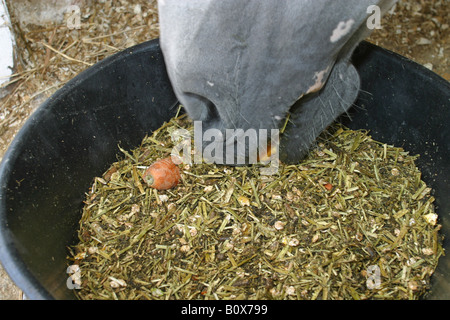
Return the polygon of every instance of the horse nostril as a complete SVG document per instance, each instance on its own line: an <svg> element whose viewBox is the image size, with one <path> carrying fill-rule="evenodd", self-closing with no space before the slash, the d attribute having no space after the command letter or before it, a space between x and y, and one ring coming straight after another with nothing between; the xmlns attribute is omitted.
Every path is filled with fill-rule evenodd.
<svg viewBox="0 0 450 320"><path fill-rule="evenodd" d="M198 94L189 92L185 92L183 95L186 102L182 102L187 110L188 113L193 120L206 121L216 120L220 118L217 108L213 102L206 98Z"/></svg>
<svg viewBox="0 0 450 320"><path fill-rule="evenodd" d="M207 117L207 120L211 120L220 118L217 108L214 103L213 103L209 100L205 99L205 105Z"/></svg>

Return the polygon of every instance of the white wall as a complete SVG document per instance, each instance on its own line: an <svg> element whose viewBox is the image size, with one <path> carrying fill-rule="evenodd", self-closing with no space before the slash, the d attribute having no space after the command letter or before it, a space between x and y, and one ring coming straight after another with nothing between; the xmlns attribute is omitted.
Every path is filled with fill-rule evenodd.
<svg viewBox="0 0 450 320"><path fill-rule="evenodd" d="M9 17L5 2L4 0L0 0L0 99L3 95L5 91L1 89L2 85L9 81L9 77L12 73L12 69L14 63L13 58L13 37L10 28L10 24Z"/></svg>

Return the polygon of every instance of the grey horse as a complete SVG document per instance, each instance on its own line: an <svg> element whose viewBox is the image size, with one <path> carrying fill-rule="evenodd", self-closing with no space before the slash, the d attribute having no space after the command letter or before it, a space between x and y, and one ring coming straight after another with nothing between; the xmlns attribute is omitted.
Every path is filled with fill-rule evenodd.
<svg viewBox="0 0 450 320"><path fill-rule="evenodd" d="M308 151L320 133L340 115L349 109L357 97L360 85L359 75L350 60L355 47L373 31L369 19L384 14L397 0L187 0L159 0L160 42L169 76L176 95L193 121L201 121L203 131L213 128L225 133L226 129L243 129L239 132L251 129L276 129L285 128L281 136L278 150L280 160L289 163L298 162ZM236 143L236 138L228 139L224 136L213 143L221 143L225 146Z"/></svg>

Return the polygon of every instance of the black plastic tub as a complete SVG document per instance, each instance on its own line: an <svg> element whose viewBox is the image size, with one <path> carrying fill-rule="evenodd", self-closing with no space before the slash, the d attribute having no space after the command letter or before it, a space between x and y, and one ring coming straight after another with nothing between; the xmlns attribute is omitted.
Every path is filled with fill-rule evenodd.
<svg viewBox="0 0 450 320"><path fill-rule="evenodd" d="M74 78L36 110L17 135L4 157L0 169L0 261L12 279L30 299L74 299L73 291L67 287L67 246L74 244L85 193L90 187L94 177L101 175L116 158L119 143L125 149L136 147L145 135L151 132L175 114L178 103L168 79L158 41L154 40L126 50L104 60ZM436 208L446 239L450 237L450 136L449 132L450 108L450 84L432 72L398 55L367 43L362 43L354 54L354 61L361 74L362 89L355 108L351 110L352 120L341 118L348 127L370 129L373 137L377 140L403 147L412 153L421 155L417 163L423 173L423 178L434 190ZM438 268L432 279L432 288L427 298L450 299L450 254L441 258ZM444 240L444 247L449 248L449 240Z"/></svg>

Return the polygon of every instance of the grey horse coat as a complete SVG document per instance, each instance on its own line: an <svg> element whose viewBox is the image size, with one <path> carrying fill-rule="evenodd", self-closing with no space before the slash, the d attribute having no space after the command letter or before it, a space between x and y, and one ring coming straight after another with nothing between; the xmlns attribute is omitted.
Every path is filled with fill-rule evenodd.
<svg viewBox="0 0 450 320"><path fill-rule="evenodd" d="M279 155L281 160L292 163L302 158L320 133L341 114L347 111L357 97L359 88L359 77L350 60L351 54L359 42L369 35L372 30L367 25L367 20L376 12L367 9L375 4L383 14L394 4L394 0L194 0L159 0L160 41L168 73L175 93L193 120L202 121L203 129L216 128L225 132L225 129L273 129L283 127L289 112L289 120L280 142ZM226 144L234 143L223 138Z"/></svg>

